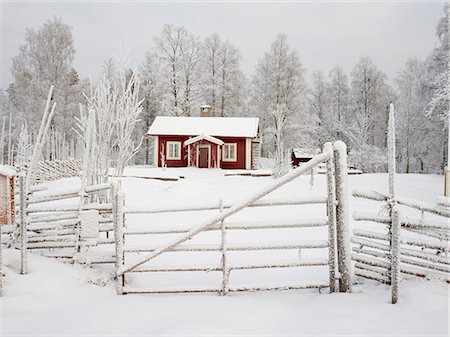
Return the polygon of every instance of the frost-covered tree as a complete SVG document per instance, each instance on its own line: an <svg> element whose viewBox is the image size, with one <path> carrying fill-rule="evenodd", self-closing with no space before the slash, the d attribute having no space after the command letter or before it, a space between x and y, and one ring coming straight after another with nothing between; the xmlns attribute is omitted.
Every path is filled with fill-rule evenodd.
<svg viewBox="0 0 450 337"><path fill-rule="evenodd" d="M439 40L439 45L435 48L427 59L428 67L428 78L427 87L430 91L430 96L428 100L427 115L432 122L437 126L437 132L443 135L437 139L442 141L438 144L434 144L435 147L430 151L440 153L440 160L434 160L440 162L440 167L442 170L447 163L448 144L447 144L449 128L448 121L450 106L449 88L450 78L450 35L449 31L450 21L450 5L445 2L444 9L444 15L439 21L436 27L436 35Z"/></svg>
<svg viewBox="0 0 450 337"><path fill-rule="evenodd" d="M181 61L183 44L184 45L188 35L187 30L183 27L176 27L173 25L164 25L160 35L154 38L157 50L157 54L162 64L162 74L163 72L166 88L164 97L164 107L168 110L164 113L171 115L182 115L183 111L181 109L182 72Z"/></svg>
<svg viewBox="0 0 450 337"><path fill-rule="evenodd" d="M436 162L436 156L441 154L432 150L433 147L437 146L436 142L440 137L435 136L438 128L435 122L425 115L428 93L426 86L427 74L426 63L417 59L411 59L406 63L405 68L400 71L395 80L397 87L396 120L398 149L397 153L399 156L399 169L403 170L407 173L412 172L423 171L426 163Z"/></svg>
<svg viewBox="0 0 450 337"><path fill-rule="evenodd" d="M350 103L350 99L347 75L344 72L340 66L335 66L329 73L328 78L320 71L312 73L312 81L309 93L309 109L317 118L317 136L319 148L326 142L333 142L337 140L347 140L348 126L348 116Z"/></svg>
<svg viewBox="0 0 450 337"><path fill-rule="evenodd" d="M346 132L344 135L348 140L350 151L349 163L368 172L386 171L387 167L387 162L386 149L387 143L388 105L395 98L392 88L387 84L385 74L377 68L369 57L362 57L354 67L351 73L351 78L350 101L348 110L345 121L346 127L341 129Z"/></svg>
<svg viewBox="0 0 450 337"><path fill-rule="evenodd" d="M242 111L243 105L245 78L240 68L240 61L241 57L239 51L227 41L223 43L218 34L214 34L206 39L202 45L201 62L201 84L203 101L212 106L216 115L221 117L233 115Z"/></svg>
<svg viewBox="0 0 450 337"><path fill-rule="evenodd" d="M78 75L72 66L75 51L71 28L56 17L48 20L38 30L27 29L25 35L25 43L20 47L19 52L13 59L12 71L14 87L12 100L16 105L17 109L23 113L30 129L38 128L48 89L53 84L55 88L52 100L58 104L58 113L52 124L63 133L71 130L71 118L75 113L81 100L79 89L79 82Z"/></svg>
<svg viewBox="0 0 450 337"><path fill-rule="evenodd" d="M285 146L284 140L286 125L286 119L285 110L284 106L277 106L275 111L272 112L273 117L275 122L274 129L270 131L273 132L275 141L274 164L273 170L273 175L276 179L286 174L291 166L291 162L289 154L289 150Z"/></svg>
<svg viewBox="0 0 450 337"><path fill-rule="evenodd" d="M450 36L449 32L450 18L450 6L447 2L444 6L444 11L445 15L440 19L436 28L436 34L441 44L432 52L429 58L429 71L431 79L431 86L433 95L428 105L428 115L434 115L443 118L447 117L449 113L450 101L449 87L450 79Z"/></svg>
<svg viewBox="0 0 450 337"><path fill-rule="evenodd" d="M14 151L13 145L16 144L19 137L20 127L23 120L23 114L18 111L11 99L10 91L14 90L14 86L12 84L9 88L7 93L0 89L0 163L5 164L13 164L13 159Z"/></svg>
<svg viewBox="0 0 450 337"><path fill-rule="evenodd" d="M333 127L335 134L335 140L340 140L347 141L348 125L348 116L350 108L350 90L348 82L348 77L340 66L336 66L329 72L329 98Z"/></svg>
<svg viewBox="0 0 450 337"><path fill-rule="evenodd" d="M115 141L112 146L117 150L115 176L123 176L124 169L137 152L143 140L143 136L140 137L139 144L134 141L134 131L139 121L139 118L142 111L142 106L143 99L139 98L140 84L136 71L129 73L122 71L119 74L119 79L116 90L118 90L115 114L114 116L115 132Z"/></svg>
<svg viewBox="0 0 450 337"><path fill-rule="evenodd" d="M378 147L386 147L386 138L388 115L387 117L386 107L393 98L392 90L386 82L386 77L384 73L377 68L369 57L362 57L354 67L351 74L351 91L353 108L349 119L353 121L351 131L353 142L356 146L361 145L361 142Z"/></svg>
<svg viewBox="0 0 450 337"><path fill-rule="evenodd" d="M103 62L101 69L101 77L103 77L107 81L111 83L112 82L116 79L117 73L117 67L116 62L113 57L109 58Z"/></svg>
<svg viewBox="0 0 450 337"><path fill-rule="evenodd" d="M154 38L158 58L160 59L164 85L163 102L162 106L163 110L163 114L179 116L183 115L190 116L199 96L199 74L198 70L199 54L199 43L198 38L189 33L184 27L178 27L170 24L163 26L161 34Z"/></svg>
<svg viewBox="0 0 450 337"><path fill-rule="evenodd" d="M219 94L220 61L222 50L222 42L218 34L216 33L204 39L201 49L201 66L202 70L201 75L201 83L202 97L205 103L209 104L213 108L214 112L217 108L217 105Z"/></svg>
<svg viewBox="0 0 450 337"><path fill-rule="evenodd" d="M295 127L295 132L286 132L284 136L286 146L290 147L303 141L305 143L309 142L311 137L310 133L313 117L307 112L301 110L303 104L305 90L306 86L304 78L304 69L301 64L297 51L291 48L288 43L286 35L279 34L276 40L258 63L252 80L251 89L251 107L254 114L260 117L260 129L262 133L263 142L262 151L264 156L275 151L276 135L268 131L275 128L277 121L272 112L277 110L277 107L284 106L284 123Z"/></svg>
<svg viewBox="0 0 450 337"><path fill-rule="evenodd" d="M112 76L104 75L97 85L92 91L92 97L86 97L86 104L80 106L80 112L75 129L84 142L84 152L83 183L88 185L107 181L109 167L115 166L115 176L121 176L126 166L137 152L142 140L142 135L136 136L135 129L139 121L139 117L142 111L142 103L144 99L140 97L140 84L137 72L127 68L127 54L119 58L118 72Z"/></svg>
<svg viewBox="0 0 450 337"><path fill-rule="evenodd" d="M161 96L162 90L160 83L161 82L160 63L158 58L154 52L149 52L144 61L139 68L138 74L141 88L140 93L142 100L143 98L141 120L140 124L141 126L142 134L146 134L146 133L156 116L160 113L162 100ZM141 146L141 153L140 157L144 158L140 161L151 165L153 158L153 148L152 137L146 137L145 142L145 146Z"/></svg>
<svg viewBox="0 0 450 337"><path fill-rule="evenodd" d="M92 89L92 97L86 97L86 103L80 106L80 115L76 119L76 124L75 131L79 135L83 142L83 184L88 185L106 182L110 165L110 158L113 139L114 127L114 116L115 106L117 99L117 93L112 90L112 84L105 75L98 83L95 89Z"/></svg>
<svg viewBox="0 0 450 337"><path fill-rule="evenodd" d="M33 147L31 140L31 137L28 131L26 124L22 124L21 131L19 137L16 151L16 155L14 160L14 164L17 165L27 165L29 161L31 158Z"/></svg>
<svg viewBox="0 0 450 337"><path fill-rule="evenodd" d="M310 112L317 116L317 134L318 145L321 146L326 142L334 140L335 137L334 132L334 126L331 113L330 98L330 90L329 85L322 71L312 73L312 82L310 91L309 104Z"/></svg>
<svg viewBox="0 0 450 337"><path fill-rule="evenodd" d="M198 38L190 34L188 34L181 49L182 84L183 98L181 108L184 116L191 116L198 105L198 100L200 96L200 90L199 69L198 67L200 59L200 44Z"/></svg>
<svg viewBox="0 0 450 337"><path fill-rule="evenodd" d="M245 96L244 92L246 80L244 75L240 68L240 60L241 58L240 53L228 40L222 44L222 51L220 61L220 66L219 95L219 100L217 106L218 115L222 117L227 116L234 115L242 111L244 103Z"/></svg>

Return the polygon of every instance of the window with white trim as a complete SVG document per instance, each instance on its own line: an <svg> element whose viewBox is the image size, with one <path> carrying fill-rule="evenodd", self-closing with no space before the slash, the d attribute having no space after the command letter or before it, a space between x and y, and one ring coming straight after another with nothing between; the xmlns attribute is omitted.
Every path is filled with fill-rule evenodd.
<svg viewBox="0 0 450 337"><path fill-rule="evenodd" d="M167 160L180 160L181 158L181 142L173 141L168 141L166 145L167 146L166 157Z"/></svg>
<svg viewBox="0 0 450 337"><path fill-rule="evenodd" d="M237 161L237 143L225 143L223 146L223 155L222 160L228 162L233 162Z"/></svg>

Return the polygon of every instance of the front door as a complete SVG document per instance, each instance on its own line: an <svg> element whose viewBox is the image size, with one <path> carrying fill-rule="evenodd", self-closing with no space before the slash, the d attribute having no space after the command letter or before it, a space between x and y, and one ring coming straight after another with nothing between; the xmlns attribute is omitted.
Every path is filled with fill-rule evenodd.
<svg viewBox="0 0 450 337"><path fill-rule="evenodd" d="M199 168L208 168L209 166L209 148L207 147L201 147L197 150L199 150L198 165Z"/></svg>

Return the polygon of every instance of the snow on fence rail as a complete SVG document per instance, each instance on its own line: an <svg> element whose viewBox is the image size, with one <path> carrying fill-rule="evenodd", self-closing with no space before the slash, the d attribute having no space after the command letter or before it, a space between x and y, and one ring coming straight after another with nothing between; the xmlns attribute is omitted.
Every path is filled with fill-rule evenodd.
<svg viewBox="0 0 450 337"><path fill-rule="evenodd" d="M356 270L355 275L392 285L392 300L394 304L397 300L398 283L401 278L416 277L438 279L450 283L449 237L450 226L448 220L450 216L450 210L442 206L442 203L436 205L415 200L399 197L393 197L373 191L369 192L354 190L352 196L375 201L384 202L382 207L388 215L377 214L365 212L354 212L354 221L377 223L386 226L383 233L368 230L354 229L351 241L354 245L352 259L355 263ZM400 206L421 211L421 218L414 218L403 216ZM424 218L426 213L432 214L446 220L429 220Z"/></svg>
<svg viewBox="0 0 450 337"><path fill-rule="evenodd" d="M339 284L340 291L349 292L350 290L348 221L347 201L343 199L347 196L346 171L346 147L342 142L336 142L333 148L330 143L324 148L324 152L302 166L274 182L257 193L242 201L235 204L226 204L222 202L194 207L150 208L132 208L124 206L124 196L117 184L113 184L113 213L115 234L117 294L136 293L219 292L225 295L229 292L238 291L278 290L313 288L329 288L331 292L336 291L337 275L340 275ZM273 285L229 286L230 271L256 269L306 267L329 266L329 282L319 282ZM129 275L135 273L158 272L192 272L190 271L222 272L222 283L220 287L143 288L134 288L126 282ZM226 220L232 215L248 207L299 205L307 204L326 204L327 217L323 219L298 219L287 221L260 221L255 219L250 222L239 221L233 222ZM231 243L226 239L229 231L240 230L271 229L321 227L329 227L327 240L310 240L306 241ZM266 195L312 169L322 163L327 163L327 177L328 193L326 197L314 197L277 200L265 199ZM130 229L125 226L127 215L175 212L191 212L217 209L218 214L198 225L188 226L167 226L155 229ZM266 261L255 263L229 263L228 258L228 251L286 250L290 249L329 249L328 259L304 259L280 261ZM213 265L173 266L148 266L148 262L161 255L173 252L221 252L221 262ZM134 246L129 244L126 236L169 234L182 234L166 244L144 245ZM221 239L218 244L185 244L198 234L206 231L219 231ZM135 261L128 261L132 253L146 253ZM341 261L336 262L338 256Z"/></svg>

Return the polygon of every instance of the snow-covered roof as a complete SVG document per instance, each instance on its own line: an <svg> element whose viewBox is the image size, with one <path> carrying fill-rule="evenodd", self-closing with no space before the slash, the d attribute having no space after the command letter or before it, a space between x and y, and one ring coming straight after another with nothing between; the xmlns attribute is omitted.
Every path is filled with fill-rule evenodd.
<svg viewBox="0 0 450 337"><path fill-rule="evenodd" d="M8 165L4 165L0 164L0 175L6 176L10 177L18 175L17 174L17 170L13 167Z"/></svg>
<svg viewBox="0 0 450 337"><path fill-rule="evenodd" d="M301 148L303 149L297 148L293 149L293 151L295 158L311 158L315 156L321 152L317 149L316 150L312 149L307 149Z"/></svg>
<svg viewBox="0 0 450 337"><path fill-rule="evenodd" d="M220 145L223 145L224 143L223 141L219 139L208 135L202 135L204 134L188 139L184 143L185 146L196 143L197 142L202 140L206 140L212 143Z"/></svg>
<svg viewBox="0 0 450 337"><path fill-rule="evenodd" d="M245 117L177 117L157 116L146 134L151 135L183 135L187 136L210 135L214 137L220 136L227 137L242 137L253 138L257 136L259 119L257 118Z"/></svg>

